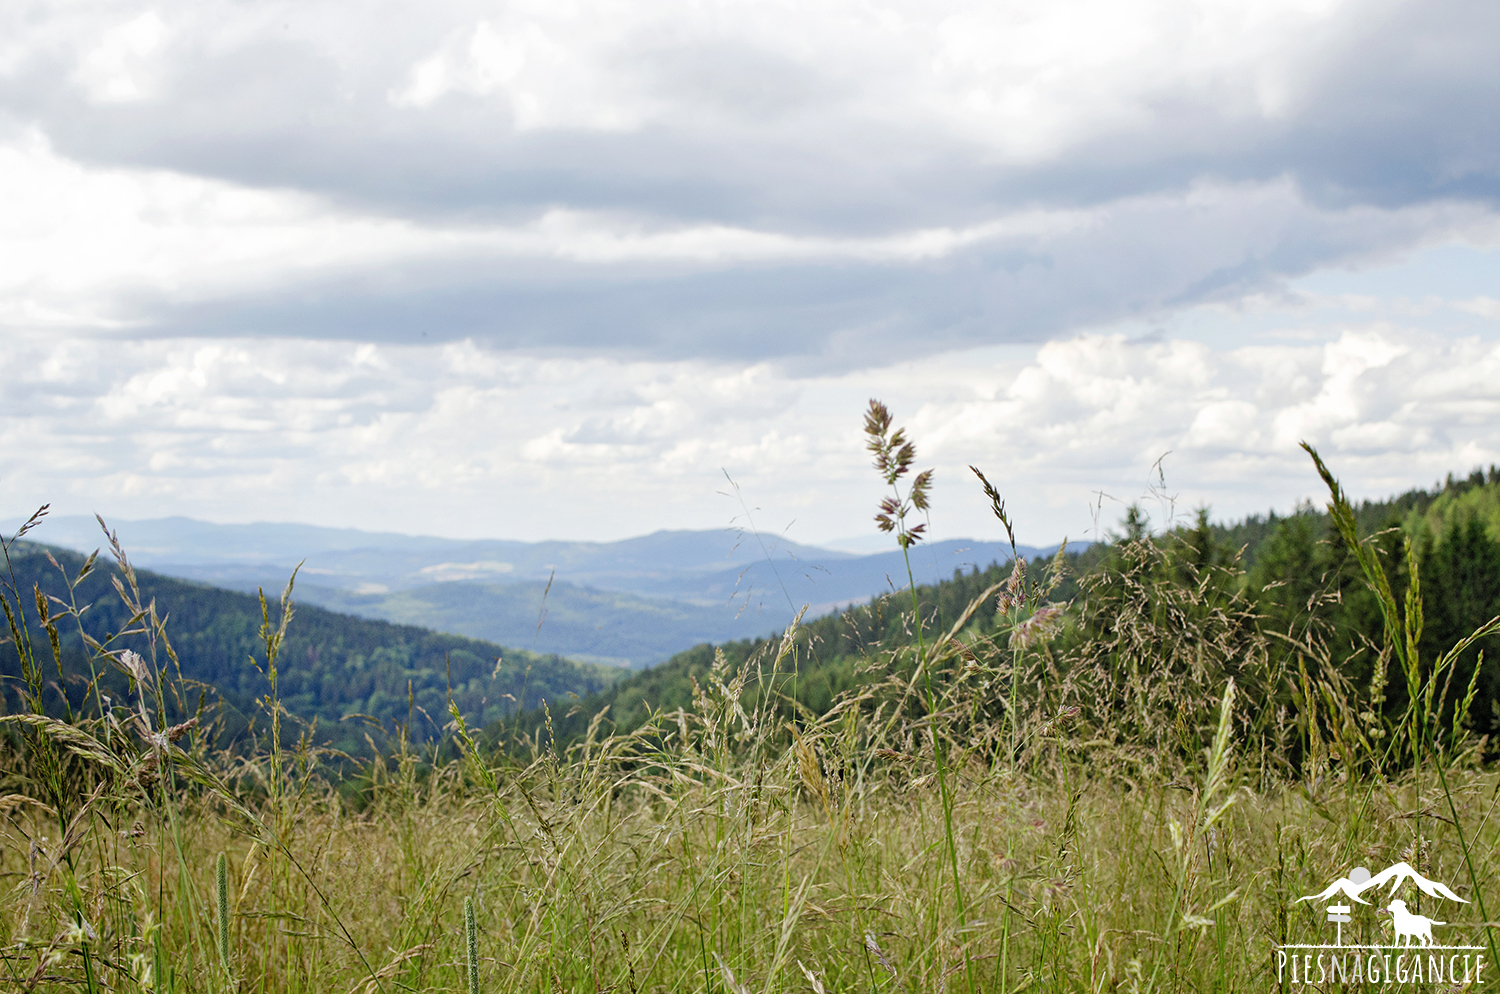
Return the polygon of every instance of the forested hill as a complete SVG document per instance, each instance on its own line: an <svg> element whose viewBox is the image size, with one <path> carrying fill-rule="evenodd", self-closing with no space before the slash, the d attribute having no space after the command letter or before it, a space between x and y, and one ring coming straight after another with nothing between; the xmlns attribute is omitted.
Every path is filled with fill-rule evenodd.
<svg viewBox="0 0 1500 994"><path fill-rule="evenodd" d="M526 707L599 691L625 671L502 647L492 643L297 605L294 610L278 665L279 693L287 710L308 723L317 718L320 740L351 751L363 748L368 722L343 719L352 714L371 715L388 730L409 719L413 738L430 739L446 721L449 691L468 721L476 726L499 719L523 702ZM225 728L231 737L242 734L251 718L262 714L254 701L268 691L258 598L137 570L142 605L154 601L179 660L182 678L215 688L225 702ZM86 561L75 553L21 541L11 547L7 597L34 619L32 587L68 602L67 585L47 557L48 551L72 578ZM131 615L111 584L112 566L102 556L94 571L77 587L85 629L99 640L125 627ZM60 624L66 678L59 684L46 635L36 628L32 638L49 683L48 709L63 709L58 687L63 685L74 708L80 705L89 669L76 622ZM0 673L4 674L3 707L9 713L19 708L19 662L13 645L0 645ZM112 672L103 691L118 703L128 697L124 674ZM137 636L112 644L112 648L133 647L144 655L150 648ZM279 591L267 592L273 624L279 619Z"/></svg>
<svg viewBox="0 0 1500 994"><path fill-rule="evenodd" d="M1490 466L1487 471L1476 469L1466 477L1449 476L1441 485L1431 490L1417 488L1383 500L1365 500L1352 505L1362 536L1398 526L1418 543L1438 539L1455 523L1479 522L1492 538L1500 539L1500 467ZM1307 502L1288 515L1252 515L1231 524L1212 524L1215 542L1232 549L1245 548L1244 565L1252 569L1269 546L1271 537L1289 519L1302 519L1311 523L1316 532L1327 528L1328 517L1322 503Z"/></svg>
<svg viewBox="0 0 1500 994"><path fill-rule="evenodd" d="M1072 605L1068 616L1075 620L1088 611L1087 576L1119 567L1123 544L1148 538L1161 548L1180 578L1209 567L1220 567L1215 596L1244 598L1264 631L1301 636L1310 630L1329 647L1329 658L1346 660L1351 678L1369 680L1365 646L1382 640L1380 613L1325 511L1306 504L1290 515L1253 516L1230 524L1212 523L1206 508L1190 523L1151 537L1138 510L1128 513L1113 543L1099 543L1066 558L1067 578L1048 599ZM1362 536L1376 535L1399 603L1410 581L1401 542L1410 535L1421 572L1426 622L1421 643L1422 657L1431 660L1500 611L1500 470L1448 479L1441 487L1353 505ZM873 650L899 648L913 641L909 594L901 592L807 623L798 638L796 697L813 712L823 712L838 693L864 678L859 668ZM624 731L640 726L650 709L668 711L692 703L693 681L705 682L716 648L704 644L602 690L554 720L560 740L581 736L592 716L608 705L608 727ZM966 573L918 591L929 636L946 629L974 597L1009 574L1009 562ZM1459 672L1468 674L1485 651L1474 724L1479 732L1500 731L1500 638L1488 638L1468 651ZM1001 635L994 598L988 598L968 622L966 638ZM774 638L719 645L732 665L774 651ZM1058 635L1060 653L1082 636L1070 624ZM533 728L538 716L520 715L523 731ZM492 740L507 734L506 726L489 729Z"/></svg>
<svg viewBox="0 0 1500 994"><path fill-rule="evenodd" d="M792 694L810 711L824 713L839 693L868 678L861 670L876 653L912 643L911 592L904 590L874 598L867 603L805 622L796 633L794 653L782 665L781 693ZM580 738L594 715L607 706L607 728L620 731L636 729L655 710L669 711L692 704L694 680L703 685L719 649L733 667L755 658L769 666L781 637L770 637L694 647L657 666L634 674L565 709L553 708L554 727L560 742ZM955 572L952 578L916 589L928 640L934 640L954 625L978 596L1011 575L1010 559L981 568ZM1076 594L1075 572L1088 569L1109 547L1100 543L1079 554L1068 553L1062 582L1051 592L1054 599L1069 600ZM978 604L965 626L968 633L993 633L997 624L997 600L990 596ZM532 732L540 715L520 714L518 729L507 721L486 729L488 741L495 743L512 731ZM1040 560L1031 567L1032 576L1040 577L1052 561Z"/></svg>
<svg viewBox="0 0 1500 994"><path fill-rule="evenodd" d="M1399 604L1412 581L1403 548L1409 538L1420 575L1424 619L1419 649L1422 658L1431 661L1491 618L1500 615L1500 472L1492 466L1487 473L1476 470L1465 478L1449 477L1443 486L1430 490L1413 490L1388 500L1354 505L1362 536L1374 536ZM1311 623L1335 653L1350 652L1365 639L1379 644L1381 627L1376 601L1362 583L1342 541L1337 538L1325 511L1305 507L1285 518L1253 519L1222 530L1221 540L1238 545L1249 531L1265 532L1247 548L1248 583L1264 616L1262 626L1280 632L1297 632ZM1466 652L1461 672L1470 672L1483 651L1475 725L1482 732L1500 731L1500 636L1482 640ZM1354 676L1368 676L1368 671L1355 667Z"/></svg>

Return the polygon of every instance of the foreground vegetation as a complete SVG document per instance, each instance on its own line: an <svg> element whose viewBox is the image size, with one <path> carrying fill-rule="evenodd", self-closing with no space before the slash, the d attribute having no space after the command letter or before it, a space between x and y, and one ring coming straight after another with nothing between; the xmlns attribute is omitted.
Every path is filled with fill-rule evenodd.
<svg viewBox="0 0 1500 994"><path fill-rule="evenodd" d="M1493 622L1432 654L1426 651L1420 548L1359 537L1357 516L1327 473L1343 556L1330 583L1358 579L1379 620L1371 638L1354 642L1332 595L1311 596L1281 628L1233 556L1205 555L1191 534L1127 535L1078 576L1066 556L998 574L940 618L914 589L903 612L894 601L843 659L847 677L818 709L807 705L802 679L835 653L798 627L736 658L720 650L689 674L690 700L611 732L608 713L575 713L584 729L565 737L549 706L482 746L455 705L441 742L406 737L341 785L320 776L330 756L292 722L277 694L289 613L266 606L261 617L264 735L254 752L220 750L208 713L178 723L167 703L184 692L168 661L95 641L89 660L127 682L108 702L94 684L71 715L46 714L49 648L14 623L26 710L6 718L0 973L16 989L199 991L816 991L1243 991L1274 986L1273 945L1326 940L1332 929L1319 905L1295 902L1351 869L1404 861L1471 898L1443 938L1492 948L1484 883L1496 877L1498 777L1483 765L1477 644L1495 633ZM881 511L903 549L921 538L911 520L926 508L922 475L907 482L915 451L875 407L866 429L891 496ZM129 611L125 638L160 647L165 627L149 610ZM1373 915L1349 924L1345 940L1390 941ZM10 614L32 608L11 595Z"/></svg>

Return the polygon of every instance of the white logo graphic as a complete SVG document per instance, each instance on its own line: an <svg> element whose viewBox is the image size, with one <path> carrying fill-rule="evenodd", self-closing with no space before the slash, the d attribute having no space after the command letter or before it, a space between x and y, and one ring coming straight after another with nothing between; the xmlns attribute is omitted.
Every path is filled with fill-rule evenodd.
<svg viewBox="0 0 1500 994"><path fill-rule="evenodd" d="M1404 900L1397 899L1390 902L1389 910L1394 917L1395 937L1407 939L1405 945L1409 947L1413 937L1419 939L1419 945L1426 947L1432 945L1432 925L1446 925L1446 922L1438 921L1407 912Z"/></svg>
<svg viewBox="0 0 1500 994"><path fill-rule="evenodd" d="M1376 909L1376 914L1384 917L1374 944L1344 943L1343 925L1354 922L1352 904L1330 903L1326 908L1328 922L1336 925L1334 944L1287 944L1276 948L1277 983L1288 980L1295 985L1320 985L1330 983L1386 985L1413 983L1482 984L1483 947L1471 945L1445 945L1435 940L1433 928L1451 923L1415 912L1397 894L1403 884L1411 883L1422 894L1436 901L1470 903L1440 882L1429 880L1405 862L1399 862L1374 875L1365 867L1357 867L1319 893L1298 898L1294 905L1307 901L1320 903L1343 898L1360 905L1372 906L1365 894L1383 895L1387 906ZM1388 942L1383 942L1385 921L1393 927Z"/></svg>

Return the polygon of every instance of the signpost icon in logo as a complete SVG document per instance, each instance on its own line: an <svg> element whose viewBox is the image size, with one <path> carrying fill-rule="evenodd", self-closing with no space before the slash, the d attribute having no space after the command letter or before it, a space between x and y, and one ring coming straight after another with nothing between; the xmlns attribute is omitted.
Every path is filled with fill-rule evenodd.
<svg viewBox="0 0 1500 994"><path fill-rule="evenodd" d="M1342 924L1351 922L1350 913L1352 909L1350 905L1334 904L1327 908L1329 923L1336 923L1336 946L1342 947ZM1356 867L1348 876L1348 881L1358 887L1367 883L1371 875L1368 869L1364 867Z"/></svg>

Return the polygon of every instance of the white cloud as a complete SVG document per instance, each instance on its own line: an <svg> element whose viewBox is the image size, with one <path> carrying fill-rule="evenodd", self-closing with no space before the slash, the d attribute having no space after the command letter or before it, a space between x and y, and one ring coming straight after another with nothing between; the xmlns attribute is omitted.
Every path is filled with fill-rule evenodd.
<svg viewBox="0 0 1500 994"><path fill-rule="evenodd" d="M389 98L397 106L426 108L452 94L500 100L518 130L577 128L617 131L682 120L713 106L715 123L726 124L755 101L753 81L727 81L690 53L760 59L764 68L802 72L811 84L803 95L858 116L889 122L933 124L1015 161L1040 161L1105 130L1135 128L1156 118L1158 102L1180 90L1207 91L1231 113L1276 117L1287 113L1319 35L1353 4L1344 2L1239 4L1215 2L1021 2L1000 7L964 2L870 4L829 0L816 4L691 3L684 0L581 4L524 2L454 31L437 49L415 60ZM452 4L448 18L461 18L468 5Z"/></svg>
<svg viewBox="0 0 1500 994"><path fill-rule="evenodd" d="M869 396L885 399L918 443L919 463L939 471L933 520L939 534L994 534L966 466L979 465L1000 487L1029 541L1085 537L1096 492L1127 500L1139 493L1159 456L1182 509L1209 502L1221 518L1281 507L1320 492L1297 441L1314 442L1356 496L1381 496L1500 459L1491 428L1500 414L1500 342L1448 338L1390 322L1365 322L1306 341L1261 340L1228 349L1184 339L1138 340L1101 332L1032 347L915 357L896 366L808 377L779 366L526 357L459 342L439 347L250 340L79 341L32 335L14 340L15 373L0 389L0 471L17 515L26 499L127 518L182 513L227 520L280 519L461 535L616 538L661 528L723 526L742 509L723 495L727 470L770 528L797 521L792 537L815 542L860 533L881 488L868 467L858 421ZM1112 526L1119 508L1106 504L1101 525Z"/></svg>
<svg viewBox="0 0 1500 994"><path fill-rule="evenodd" d="M90 99L103 103L123 103L141 100L149 95L158 74L153 61L167 42L166 24L155 11L148 11L105 32L97 45L82 57L74 77L85 89Z"/></svg>
<svg viewBox="0 0 1500 994"><path fill-rule="evenodd" d="M1297 497L1317 494L1297 442L1317 443L1356 495L1380 496L1500 458L1500 448L1485 428L1500 411L1500 344L1475 338L1452 340L1406 327L1380 324L1351 328L1317 345L1258 345L1220 351L1186 340L1133 343L1120 336L1083 338L1048 344L994 399L923 406L918 423L936 426L937 458L957 466L970 457L1022 468L1022 487L1073 481L1078 488L1103 488L1119 496L1131 495L1124 481L1141 480L1152 459L1170 451L1169 473L1187 503L1212 502L1219 514L1242 514L1272 506L1286 507Z"/></svg>
<svg viewBox="0 0 1500 994"><path fill-rule="evenodd" d="M614 131L632 130L644 122L644 108L622 92L621 82L601 64L600 42L607 40L611 19L553 3L529 11L520 3L498 22L482 21L410 68L405 86L391 91L390 100L395 107L425 108L451 93L503 99L516 131L568 128ZM563 18L547 16L565 11L573 16Z"/></svg>
<svg viewBox="0 0 1500 994"><path fill-rule="evenodd" d="M11 197L0 221L0 327L89 326L158 334L229 333L484 341L509 346L605 349L657 358L818 356L845 367L920 333L941 349L1070 335L1092 324L1273 291L1285 280L1325 266L1494 229L1494 171L1478 153L1491 109L1481 98L1500 58L1468 0L1361 5L1343 0L1060 2L700 2L689 0L389 3L377 18L332 0L91 0L63 5L26 0L0 8L0 178ZM1441 57L1401 59L1412 45Z"/></svg>
<svg viewBox="0 0 1500 994"><path fill-rule="evenodd" d="M447 250L456 236L423 231L404 221L346 215L303 193L257 189L160 170L90 168L58 156L35 130L0 148L0 183L8 192L6 209L0 216L0 322L12 325L71 325L116 327L136 317L120 307L121 299L149 295L190 301L297 283L309 277Z"/></svg>
<svg viewBox="0 0 1500 994"><path fill-rule="evenodd" d="M1458 302L1453 305L1459 310L1492 320L1500 320L1500 300L1487 296L1478 296L1469 300Z"/></svg>

